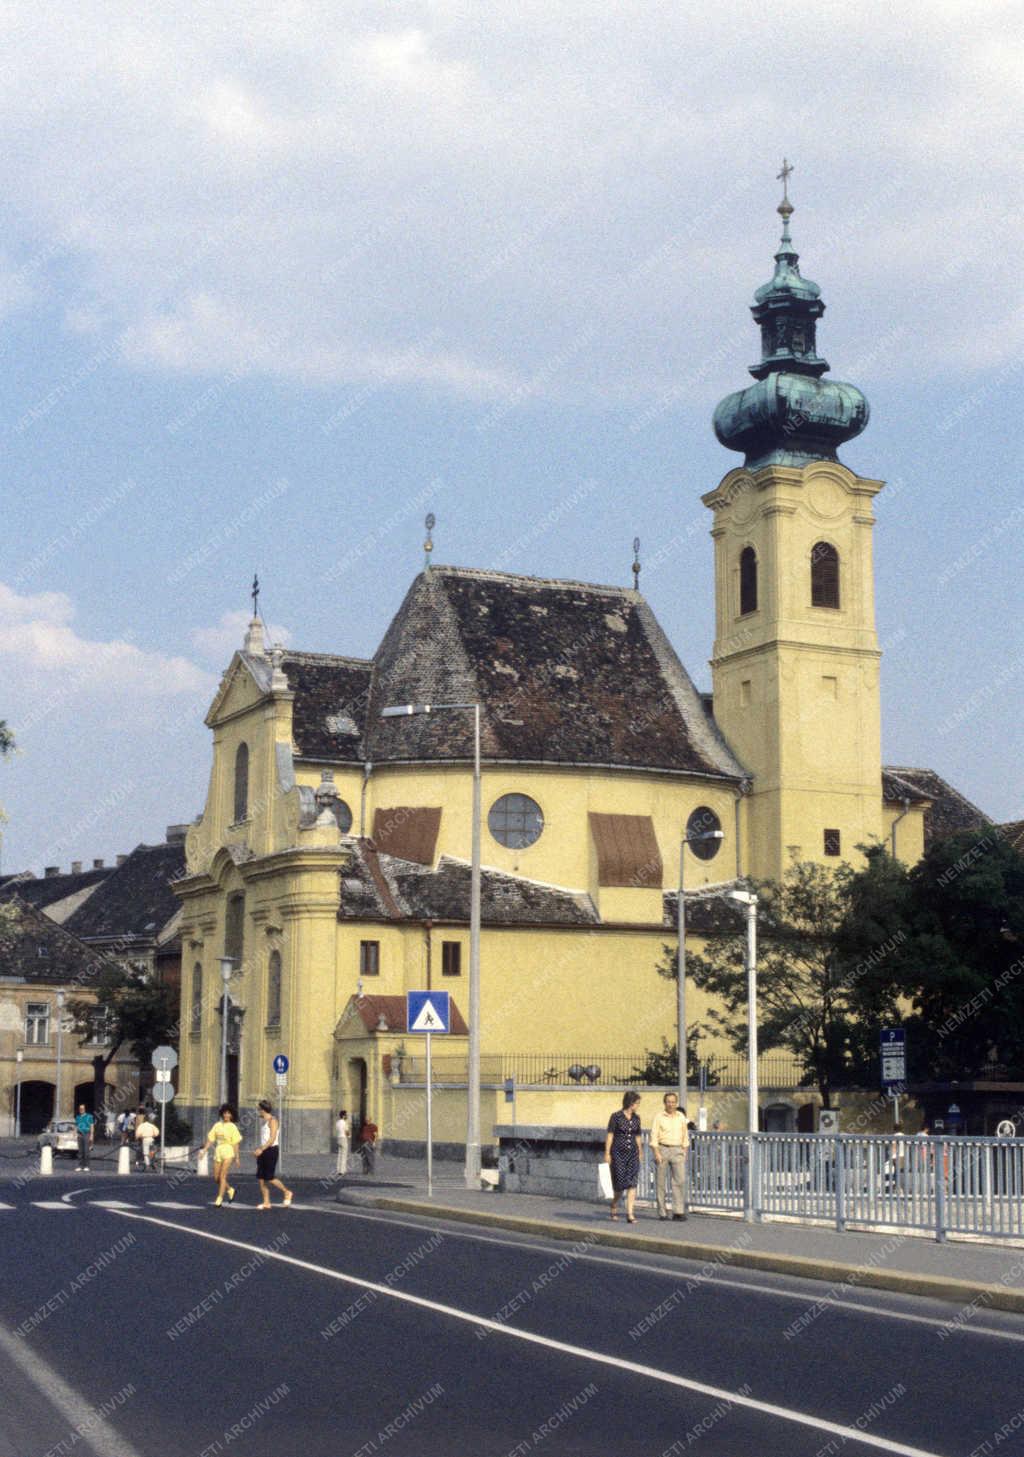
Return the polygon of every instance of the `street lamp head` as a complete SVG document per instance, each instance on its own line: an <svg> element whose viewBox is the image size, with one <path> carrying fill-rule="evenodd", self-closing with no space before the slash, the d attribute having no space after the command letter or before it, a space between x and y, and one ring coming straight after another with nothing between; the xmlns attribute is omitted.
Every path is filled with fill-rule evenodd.
<svg viewBox="0 0 1024 1457"><path fill-rule="evenodd" d="M758 898L756 894L748 891L738 889L734 889L725 893L725 897L734 901L740 904L757 906L758 902Z"/></svg>
<svg viewBox="0 0 1024 1457"><path fill-rule="evenodd" d="M385 707L381 710L380 717L386 719L429 713L432 706L428 704L404 704Z"/></svg>
<svg viewBox="0 0 1024 1457"><path fill-rule="evenodd" d="M720 828L718 829L687 834L683 836L684 842L691 844L701 842L716 841L724 839L724 833Z"/></svg>

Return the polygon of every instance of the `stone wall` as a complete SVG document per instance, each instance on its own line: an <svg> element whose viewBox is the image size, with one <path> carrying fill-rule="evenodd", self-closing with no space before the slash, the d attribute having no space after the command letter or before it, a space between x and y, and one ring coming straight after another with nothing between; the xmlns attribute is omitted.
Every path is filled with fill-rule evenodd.
<svg viewBox="0 0 1024 1457"><path fill-rule="evenodd" d="M578 1201L600 1202L597 1167L602 1157L606 1133L604 1128L562 1127L521 1125L496 1125L495 1134L499 1142L500 1188L505 1191L547 1195Z"/></svg>

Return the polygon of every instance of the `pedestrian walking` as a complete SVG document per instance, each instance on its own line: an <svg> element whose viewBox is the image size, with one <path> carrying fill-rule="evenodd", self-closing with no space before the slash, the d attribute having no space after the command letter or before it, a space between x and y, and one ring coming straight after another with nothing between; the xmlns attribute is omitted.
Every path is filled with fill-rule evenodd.
<svg viewBox="0 0 1024 1457"><path fill-rule="evenodd" d="M230 1104L224 1103L219 1110L219 1121L213 1125L209 1132L204 1146L206 1150L213 1149L213 1177L217 1184L218 1192L214 1202L216 1207L221 1207L226 1196L229 1203L234 1199L236 1191L229 1181L232 1165L238 1161L238 1151L243 1137L237 1125L235 1111Z"/></svg>
<svg viewBox="0 0 1024 1457"><path fill-rule="evenodd" d="M117 1126L121 1139L122 1146L130 1146L134 1137L134 1129L136 1118L135 1112L131 1109L122 1111L118 1116Z"/></svg>
<svg viewBox="0 0 1024 1457"><path fill-rule="evenodd" d="M279 1153L279 1122L274 1115L271 1103L266 1099L258 1101L258 1111L260 1122L260 1147L254 1151L256 1159L256 1170L261 1192L261 1203L256 1207L263 1209L271 1208L270 1191L271 1186L280 1190L284 1196L282 1203L285 1208L292 1203L293 1194L276 1175Z"/></svg>
<svg viewBox="0 0 1024 1457"><path fill-rule="evenodd" d="M136 1117L134 1131L137 1152L136 1163L136 1168L144 1171L150 1169L152 1165L152 1153L153 1143L159 1136L159 1130L143 1108Z"/></svg>
<svg viewBox="0 0 1024 1457"><path fill-rule="evenodd" d="M368 1175L374 1173L377 1150L378 1127L368 1119L364 1119L361 1125L359 1135L359 1148L363 1163L364 1173Z"/></svg>
<svg viewBox="0 0 1024 1457"><path fill-rule="evenodd" d="M667 1186L671 1180L673 1219L686 1220L686 1165L689 1147L689 1126L685 1117L685 1110L680 1110L677 1093L669 1092L664 1095L663 1110L656 1114L652 1122L649 1141L656 1167L655 1171L657 1211L660 1220L668 1219L667 1200Z"/></svg>
<svg viewBox="0 0 1024 1457"><path fill-rule="evenodd" d="M335 1124L335 1133L337 1148L336 1173L341 1176L347 1173L351 1134L348 1116L346 1109L341 1109Z"/></svg>
<svg viewBox="0 0 1024 1457"><path fill-rule="evenodd" d="M610 1219L618 1221L618 1203L624 1193L627 1223L636 1223L634 1210L641 1156L640 1143L641 1127L640 1118L634 1110L641 1100L637 1092L630 1090L623 1095L621 1111L615 1112L609 1120L603 1161L610 1164L613 1193L610 1209Z"/></svg>
<svg viewBox="0 0 1024 1457"><path fill-rule="evenodd" d="M95 1120L92 1114L87 1111L85 1104L79 1104L75 1122L77 1133L79 1164L75 1171L90 1171L90 1154L94 1138Z"/></svg>

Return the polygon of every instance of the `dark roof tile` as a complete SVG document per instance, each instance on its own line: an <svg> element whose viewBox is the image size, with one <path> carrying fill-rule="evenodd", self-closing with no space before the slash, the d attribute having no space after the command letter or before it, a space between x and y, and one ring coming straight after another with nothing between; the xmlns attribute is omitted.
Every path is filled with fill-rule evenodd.
<svg viewBox="0 0 1024 1457"><path fill-rule="evenodd" d="M180 902L171 889L171 882L185 874L184 844L180 843L155 845L140 845L113 871L95 893L67 919L67 928L84 940L106 940L153 941L180 908Z"/></svg>

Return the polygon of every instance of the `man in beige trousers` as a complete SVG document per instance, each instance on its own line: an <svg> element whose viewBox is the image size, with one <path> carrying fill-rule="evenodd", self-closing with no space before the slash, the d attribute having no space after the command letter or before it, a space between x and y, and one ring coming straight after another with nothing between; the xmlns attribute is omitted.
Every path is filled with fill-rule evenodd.
<svg viewBox="0 0 1024 1457"><path fill-rule="evenodd" d="M654 1116L650 1132L649 1140L656 1166L656 1199L659 1219L667 1220L666 1189L667 1178L671 1176L673 1219L686 1220L686 1159L689 1146L689 1134L684 1111L679 1110L677 1093L664 1094L664 1110Z"/></svg>

